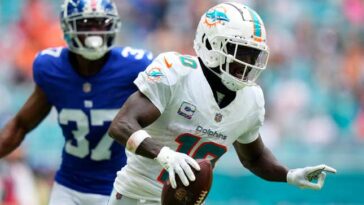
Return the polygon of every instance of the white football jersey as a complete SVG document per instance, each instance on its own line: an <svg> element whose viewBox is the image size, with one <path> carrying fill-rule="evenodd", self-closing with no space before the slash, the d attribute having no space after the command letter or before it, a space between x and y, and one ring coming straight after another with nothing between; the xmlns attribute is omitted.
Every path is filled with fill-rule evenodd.
<svg viewBox="0 0 364 205"><path fill-rule="evenodd" d="M144 129L151 135L154 140L179 152L183 152L195 158L209 158L214 163L221 157L236 140L242 143L249 143L257 139L259 129L264 121L264 100L262 91L259 86L246 87L238 91L235 99L227 106L221 110L215 100L210 86L203 73L197 57L182 55L172 52L160 54L148 67L144 72L140 73L138 77L134 82L142 93L159 109L161 116L149 126ZM143 157L126 151L128 159L127 164L122 170L118 172L114 187L120 193L131 198L153 200L160 200L163 181L168 180L168 174L156 160Z"/></svg>

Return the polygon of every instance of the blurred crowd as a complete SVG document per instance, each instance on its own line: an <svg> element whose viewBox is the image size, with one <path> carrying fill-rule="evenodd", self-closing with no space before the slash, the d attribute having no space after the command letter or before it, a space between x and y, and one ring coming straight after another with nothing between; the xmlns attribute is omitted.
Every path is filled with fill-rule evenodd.
<svg viewBox="0 0 364 205"><path fill-rule="evenodd" d="M338 169L364 170L364 152L361 148L364 144L364 0L306 0L302 1L280 0L236 0L254 8L261 16L267 29L270 58L267 69L262 75L259 82L265 94L266 106L266 120L262 132L263 138L274 151L290 165L308 160L319 160L336 165ZM0 0L0 7L0 128L19 109L33 89L32 72L32 61L37 52L45 48L64 45L59 24L58 14L60 10L60 0L14 0L10 1ZM220 1L204 0L116 0L122 21L122 26L117 44L152 50L155 56L164 51L177 51L181 53L194 55L193 42L196 27L201 16L205 10ZM52 184L53 171L57 168L63 141L60 131L57 127L55 114L53 112L43 125L31 134L16 155L0 161L0 196L6 205L21 205L24 181L19 185L19 180L11 176L14 170L22 175L30 188L32 184L42 191L33 193L47 195L46 187ZM38 201L31 202L27 199L27 205L43 203ZM12 193L6 190L17 190ZM21 197L15 197L16 192Z"/></svg>

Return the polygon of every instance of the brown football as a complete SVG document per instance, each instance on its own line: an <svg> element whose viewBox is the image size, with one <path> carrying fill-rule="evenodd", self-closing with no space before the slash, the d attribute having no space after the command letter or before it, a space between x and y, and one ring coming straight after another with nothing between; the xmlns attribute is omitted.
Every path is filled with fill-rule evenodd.
<svg viewBox="0 0 364 205"><path fill-rule="evenodd" d="M195 174L196 178L195 182L190 182L189 186L185 187L182 183L176 174L177 188L174 190L170 184L169 180L164 184L161 197L162 205L200 205L206 198L210 190L213 176L212 171L212 166L210 160L202 159L198 159L197 161L200 166L200 171L197 171L192 168Z"/></svg>

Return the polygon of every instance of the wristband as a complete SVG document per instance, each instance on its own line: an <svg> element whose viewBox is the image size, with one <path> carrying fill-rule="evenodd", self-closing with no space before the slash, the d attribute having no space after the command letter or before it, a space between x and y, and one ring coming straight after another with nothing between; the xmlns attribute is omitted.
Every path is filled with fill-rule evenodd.
<svg viewBox="0 0 364 205"><path fill-rule="evenodd" d="M135 152L139 146L146 138L150 138L151 136L144 130L139 130L135 132L129 137L129 138L126 144L126 149L131 152L134 153L136 153Z"/></svg>

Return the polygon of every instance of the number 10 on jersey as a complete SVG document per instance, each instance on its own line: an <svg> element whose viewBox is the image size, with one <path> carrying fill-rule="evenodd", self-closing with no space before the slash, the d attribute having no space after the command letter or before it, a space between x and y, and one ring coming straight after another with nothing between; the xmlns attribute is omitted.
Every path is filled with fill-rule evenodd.
<svg viewBox="0 0 364 205"><path fill-rule="evenodd" d="M228 149L224 146L210 141L199 143L202 139L201 137L193 135L189 133L186 133L179 135L175 140L179 145L176 150L177 152L181 152L191 156L192 158L197 159L203 159L208 157L212 157L211 162L213 166L213 168L216 162L227 150ZM157 180L162 183L168 180L168 173L167 171L163 169L161 173L159 175ZM193 149L194 151L195 152L191 153Z"/></svg>

